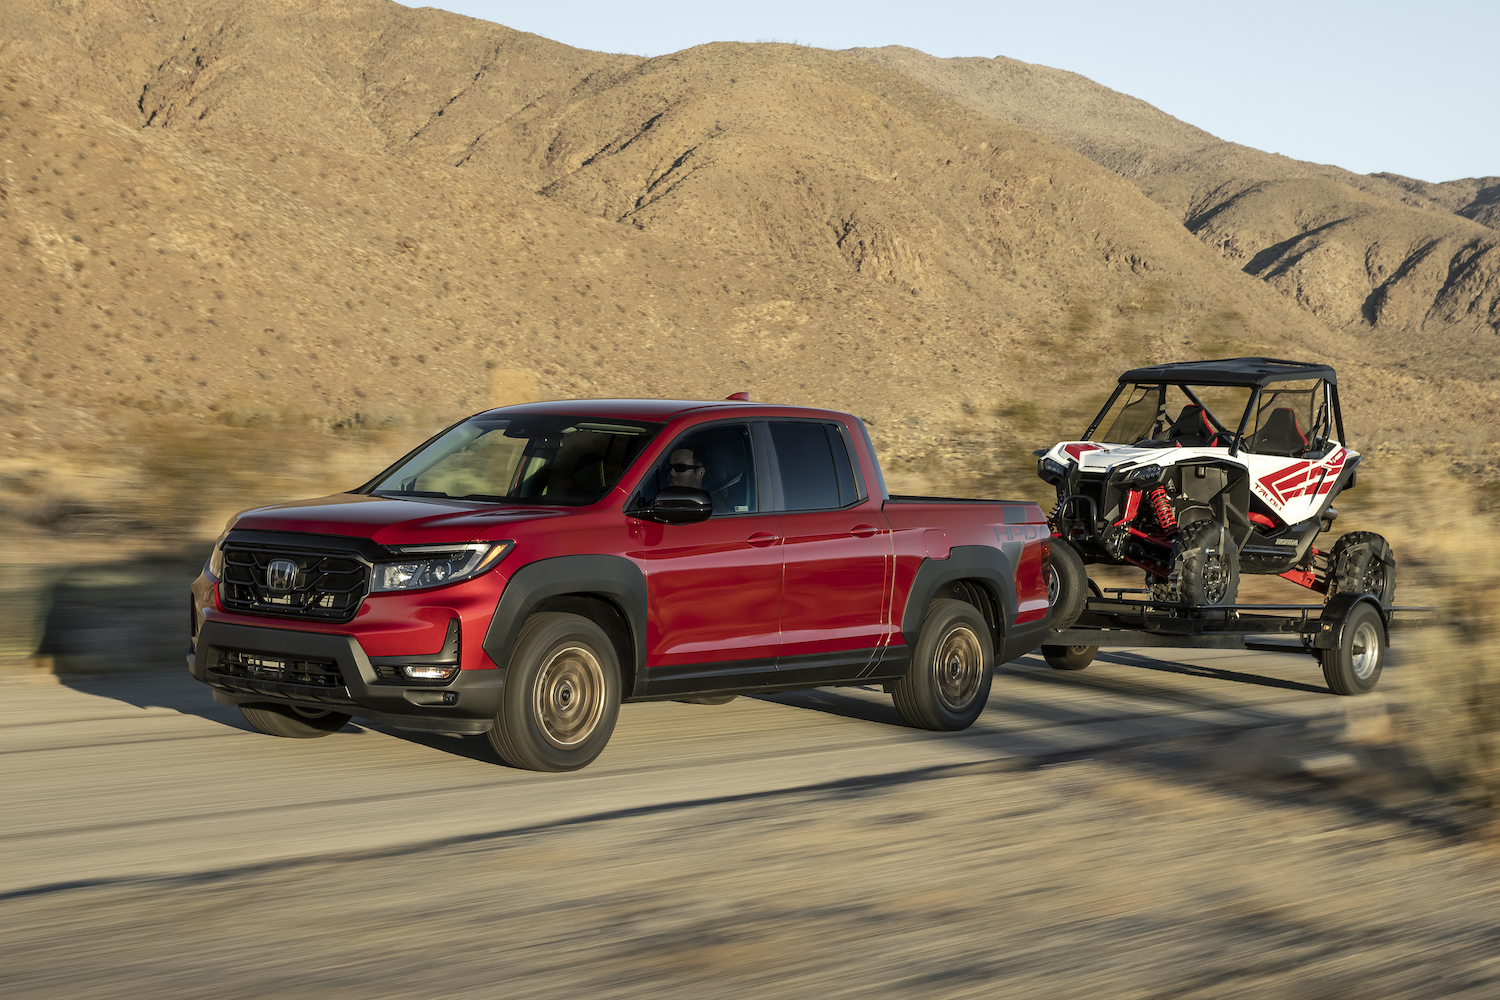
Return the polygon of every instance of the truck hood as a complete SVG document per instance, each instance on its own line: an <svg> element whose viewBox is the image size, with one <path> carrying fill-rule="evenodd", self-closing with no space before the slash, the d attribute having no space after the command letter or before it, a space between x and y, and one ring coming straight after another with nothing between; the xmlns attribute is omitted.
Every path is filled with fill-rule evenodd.
<svg viewBox="0 0 1500 1000"><path fill-rule="evenodd" d="M228 527L240 529L310 533L369 538L381 544L485 540L502 535L516 522L567 516L578 508L548 508L521 506L499 506L489 503L431 498L393 498L344 493L248 510L236 516Z"/></svg>

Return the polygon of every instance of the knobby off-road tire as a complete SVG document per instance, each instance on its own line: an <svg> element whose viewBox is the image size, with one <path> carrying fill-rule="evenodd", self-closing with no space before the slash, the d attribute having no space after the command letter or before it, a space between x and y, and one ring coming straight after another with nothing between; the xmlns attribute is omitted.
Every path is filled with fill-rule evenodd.
<svg viewBox="0 0 1500 1000"><path fill-rule="evenodd" d="M1239 552L1228 532L1218 521L1202 520L1182 526L1174 541L1168 580L1151 588L1155 599L1199 607L1216 607L1235 604L1239 579Z"/></svg>
<svg viewBox="0 0 1500 1000"><path fill-rule="evenodd" d="M247 722L256 730L268 735L286 738L314 738L326 736L338 731L350 721L351 716L343 713L296 708L278 704L260 703L256 704L241 704L239 708Z"/></svg>
<svg viewBox="0 0 1500 1000"><path fill-rule="evenodd" d="M1093 662L1099 647L1075 645L1070 646L1054 645L1043 645L1040 650L1047 664L1055 669L1072 671L1083 670Z"/></svg>
<svg viewBox="0 0 1500 1000"><path fill-rule="evenodd" d="M1329 597L1338 592L1373 594L1386 608L1392 604L1396 586L1396 561L1390 546L1382 536L1369 532L1349 532L1336 541L1329 555Z"/></svg>
<svg viewBox="0 0 1500 1000"><path fill-rule="evenodd" d="M519 768L542 771L569 771L587 766L602 752L614 730L621 698L621 674L615 650L605 630L588 618L559 611L533 614L521 628L504 678L499 711L487 739L504 762Z"/></svg>
<svg viewBox="0 0 1500 1000"><path fill-rule="evenodd" d="M896 708L910 725L930 730L949 731L965 729L973 723L985 707L991 686L995 658L990 630L979 610L967 602L938 598L929 606L907 673L893 686L892 693Z"/></svg>
<svg viewBox="0 0 1500 1000"><path fill-rule="evenodd" d="M1365 602L1361 602L1353 610L1344 623L1339 646L1318 651L1326 682L1333 693L1340 695L1356 695L1366 693L1375 687L1382 671L1387 645L1387 637L1382 616L1376 609Z"/></svg>
<svg viewBox="0 0 1500 1000"><path fill-rule="evenodd" d="M1049 601L1053 610L1052 629L1061 631L1071 627L1082 613L1089 593L1089 582L1086 569L1082 559L1070 545L1060 539L1054 538L1051 544L1050 571L1048 581Z"/></svg>

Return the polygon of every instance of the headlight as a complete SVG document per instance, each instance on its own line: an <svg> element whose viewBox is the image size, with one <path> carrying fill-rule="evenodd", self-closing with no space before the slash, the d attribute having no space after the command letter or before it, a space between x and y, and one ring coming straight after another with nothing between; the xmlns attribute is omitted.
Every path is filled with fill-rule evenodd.
<svg viewBox="0 0 1500 1000"><path fill-rule="evenodd" d="M1066 478L1068 474L1067 467L1050 458L1042 458L1040 462L1039 476L1046 482L1052 485L1056 485Z"/></svg>
<svg viewBox="0 0 1500 1000"><path fill-rule="evenodd" d="M216 579L223 579L224 557L221 540L215 543L208 561L208 574Z"/></svg>
<svg viewBox="0 0 1500 1000"><path fill-rule="evenodd" d="M1155 481L1161 477L1163 471L1161 465L1153 464L1133 469L1124 476L1123 482L1127 483L1148 482Z"/></svg>
<svg viewBox="0 0 1500 1000"><path fill-rule="evenodd" d="M498 542L483 542L463 544L398 546L391 549L399 557L395 560L377 563L374 567L371 592L421 589L448 585L472 578L494 567L515 544L511 540Z"/></svg>

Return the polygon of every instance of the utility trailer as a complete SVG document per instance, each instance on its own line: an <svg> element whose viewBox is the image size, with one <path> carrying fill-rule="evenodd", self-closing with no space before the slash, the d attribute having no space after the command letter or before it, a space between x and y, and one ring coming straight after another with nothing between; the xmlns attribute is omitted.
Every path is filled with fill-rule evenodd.
<svg viewBox="0 0 1500 1000"><path fill-rule="evenodd" d="M1152 600L1149 589L1108 588L1109 597L1092 581L1088 582L1093 595L1085 601L1083 611L1069 628L1054 632L1041 651L1048 665L1060 670L1086 669L1100 647L1161 647L1232 649L1308 654L1318 658L1330 691L1341 696L1362 694L1374 689L1381 674L1396 613L1425 612L1427 608L1382 606L1375 594L1335 593L1326 604L1243 604L1207 608ZM1296 644L1264 640L1276 636L1296 639ZM1131 599L1125 595L1145 595L1145 599Z"/></svg>

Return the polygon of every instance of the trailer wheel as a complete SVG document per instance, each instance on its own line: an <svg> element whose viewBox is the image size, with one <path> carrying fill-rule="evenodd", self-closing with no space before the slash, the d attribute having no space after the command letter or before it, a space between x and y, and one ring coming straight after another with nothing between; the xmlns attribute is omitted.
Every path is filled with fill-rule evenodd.
<svg viewBox="0 0 1500 1000"><path fill-rule="evenodd" d="M910 725L931 730L961 730L971 725L984 709L990 690L995 659L989 626L978 609L962 600L937 599L930 604L907 672L891 688L896 708Z"/></svg>
<svg viewBox="0 0 1500 1000"><path fill-rule="evenodd" d="M1083 670L1093 662L1099 647L1095 646L1072 645L1068 646L1058 645L1042 645L1041 652L1048 665L1055 669L1072 671Z"/></svg>
<svg viewBox="0 0 1500 1000"><path fill-rule="evenodd" d="M1382 614L1366 602L1361 602L1354 607L1343 623L1338 647L1320 650L1320 659L1326 682L1333 693L1340 695L1356 695L1368 692L1376 686L1382 670L1387 644L1387 637Z"/></svg>
<svg viewBox="0 0 1500 1000"><path fill-rule="evenodd" d="M1382 536L1369 532L1349 532L1335 542L1329 556L1329 597L1338 592L1374 595L1382 606L1389 607L1393 602L1396 583L1396 561L1390 546Z"/></svg>
<svg viewBox="0 0 1500 1000"><path fill-rule="evenodd" d="M1089 593L1089 581L1084 563L1072 546L1060 539L1054 539L1051 546L1050 572L1048 578L1048 596L1053 612L1052 629L1061 631L1071 627L1082 613Z"/></svg>

